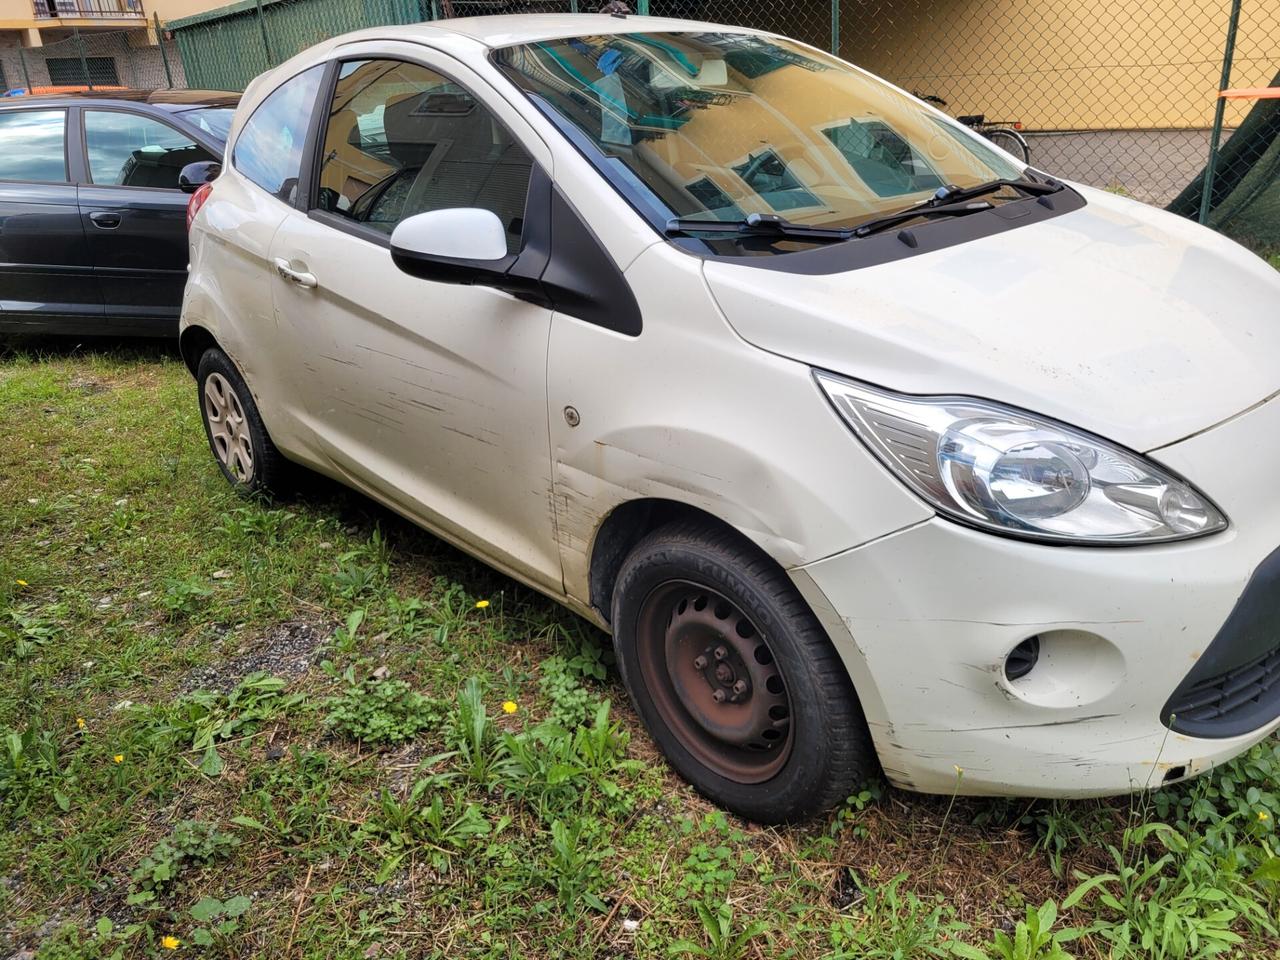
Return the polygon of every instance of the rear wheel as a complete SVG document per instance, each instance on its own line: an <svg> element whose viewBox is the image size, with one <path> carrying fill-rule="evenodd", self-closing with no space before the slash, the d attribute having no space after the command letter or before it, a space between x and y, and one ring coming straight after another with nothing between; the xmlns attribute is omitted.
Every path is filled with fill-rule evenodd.
<svg viewBox="0 0 1280 960"><path fill-rule="evenodd" d="M1030 152L1029 147L1025 139L1015 131L1002 128L983 130L983 135L991 142L1001 149L1026 163L1030 163Z"/></svg>
<svg viewBox="0 0 1280 960"><path fill-rule="evenodd" d="M737 534L705 524L676 523L656 531L637 545L621 566L613 601L614 640L622 675L637 711L672 765L702 793L740 815L764 823L794 822L820 813L841 800L876 771L876 762L858 702L844 666L817 621L783 571Z"/></svg>
<svg viewBox="0 0 1280 960"><path fill-rule="evenodd" d="M270 439L249 389L229 358L218 348L210 348L202 355L197 368L197 383L202 417L210 449L224 476L237 489L246 494L278 494L286 487L287 463Z"/></svg>

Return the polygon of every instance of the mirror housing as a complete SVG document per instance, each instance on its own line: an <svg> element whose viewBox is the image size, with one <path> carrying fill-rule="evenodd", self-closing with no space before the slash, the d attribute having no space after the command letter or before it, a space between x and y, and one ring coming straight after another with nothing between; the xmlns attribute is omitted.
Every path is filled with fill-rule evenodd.
<svg viewBox="0 0 1280 960"><path fill-rule="evenodd" d="M208 160L204 161L198 161L185 165L181 170L178 177L178 186L181 191L188 194L194 193L200 186L217 178L221 172L221 163L217 161Z"/></svg>
<svg viewBox="0 0 1280 960"><path fill-rule="evenodd" d="M493 211L477 208L449 208L417 214L403 220L395 228L390 239L392 258L397 267L410 275L439 282L499 286L514 258L508 255L505 227Z"/></svg>

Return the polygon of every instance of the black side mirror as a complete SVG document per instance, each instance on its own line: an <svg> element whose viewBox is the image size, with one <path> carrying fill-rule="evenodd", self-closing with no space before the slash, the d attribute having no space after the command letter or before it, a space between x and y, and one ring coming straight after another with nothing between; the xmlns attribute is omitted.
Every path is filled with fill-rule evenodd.
<svg viewBox="0 0 1280 960"><path fill-rule="evenodd" d="M186 194L194 193L200 186L217 178L221 171L221 163L213 160L192 162L183 167L179 173L178 182L179 189Z"/></svg>

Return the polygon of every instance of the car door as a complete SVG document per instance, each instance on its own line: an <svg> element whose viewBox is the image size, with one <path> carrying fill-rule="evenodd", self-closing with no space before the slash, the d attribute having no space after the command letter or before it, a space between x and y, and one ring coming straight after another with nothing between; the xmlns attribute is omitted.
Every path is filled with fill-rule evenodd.
<svg viewBox="0 0 1280 960"><path fill-rule="evenodd" d="M10 329L27 326L83 333L99 329L104 308L93 273L77 204L77 193L68 164L68 112L66 108L0 109L0 322Z"/></svg>
<svg viewBox="0 0 1280 960"><path fill-rule="evenodd" d="M385 501L517 576L557 592L563 586L554 532L546 400L546 363L551 311L490 288L429 282L400 272L390 260L389 237L396 224L412 214L452 207L483 207L497 213L506 227L510 253L520 251L529 183L535 162L550 170L550 152L513 109L461 65L442 56L434 63L420 46L380 44L377 55L356 47L336 72L321 120L305 208L289 214L273 239L271 255L281 274L273 284L280 336L292 342L294 415L307 424L336 470Z"/></svg>
<svg viewBox="0 0 1280 960"><path fill-rule="evenodd" d="M87 106L80 109L87 175L79 190L79 207L90 256L100 287L109 324L176 321L180 309L188 259L185 213L188 197L178 189L178 174L187 163L218 159L218 155L160 118L125 108Z"/></svg>

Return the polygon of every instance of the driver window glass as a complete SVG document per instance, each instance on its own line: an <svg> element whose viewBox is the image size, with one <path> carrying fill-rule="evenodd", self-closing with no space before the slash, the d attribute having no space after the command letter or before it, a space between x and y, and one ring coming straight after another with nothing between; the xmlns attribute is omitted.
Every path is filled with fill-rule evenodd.
<svg viewBox="0 0 1280 960"><path fill-rule="evenodd" d="M491 113L460 85L425 67L398 61L367 60L343 63L327 118L319 174L317 207L388 235L401 220L424 211L475 206L495 212L505 226L509 253L518 253L532 160Z"/></svg>
<svg viewBox="0 0 1280 960"><path fill-rule="evenodd" d="M91 181L95 184L177 189L179 171L189 163L216 159L193 141L165 123L144 116L117 111L87 110L84 115L84 126Z"/></svg>

